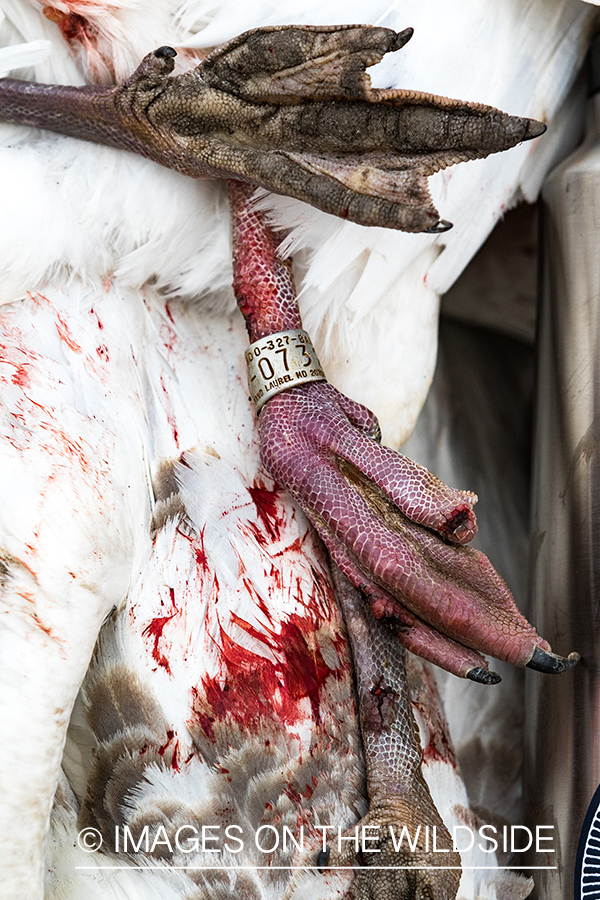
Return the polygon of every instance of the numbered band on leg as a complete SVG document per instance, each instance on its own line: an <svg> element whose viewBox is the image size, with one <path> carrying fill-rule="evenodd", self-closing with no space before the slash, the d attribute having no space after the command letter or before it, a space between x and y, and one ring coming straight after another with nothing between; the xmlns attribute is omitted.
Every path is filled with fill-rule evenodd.
<svg viewBox="0 0 600 900"><path fill-rule="evenodd" d="M258 414L268 399L281 392L307 382L327 380L309 336L305 330L288 330L269 335L255 342L248 347L245 354L248 374L248 382L251 398Z"/></svg>

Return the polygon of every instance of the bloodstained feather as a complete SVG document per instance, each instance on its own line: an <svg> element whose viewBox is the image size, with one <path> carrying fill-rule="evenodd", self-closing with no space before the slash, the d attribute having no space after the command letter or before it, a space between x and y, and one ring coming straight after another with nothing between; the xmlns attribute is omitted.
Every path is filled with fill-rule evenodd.
<svg viewBox="0 0 600 900"><path fill-rule="evenodd" d="M66 13L50 5L44 7L42 11L44 16L49 20L57 24L63 36L68 43L72 43L76 41L82 44L94 45L98 32L96 26L85 18L80 14L75 12Z"/></svg>
<svg viewBox="0 0 600 900"><path fill-rule="evenodd" d="M173 325L175 325L175 320L171 311L169 302L168 300L165 304L165 310L166 314Z"/></svg>
<svg viewBox="0 0 600 900"><path fill-rule="evenodd" d="M204 545L206 524L205 523L199 531L197 536L185 533L179 526L176 530L178 536L183 538L188 541L192 549L197 567L206 575L210 570L210 566Z"/></svg>
<svg viewBox="0 0 600 900"><path fill-rule="evenodd" d="M82 353L82 347L77 343L73 337L65 320L57 313L57 322L56 327L60 338L73 352Z"/></svg>
<svg viewBox="0 0 600 900"><path fill-rule="evenodd" d="M12 376L11 381L16 385L22 387L30 387L29 378L25 365L20 365Z"/></svg>
<svg viewBox="0 0 600 900"><path fill-rule="evenodd" d="M284 523L284 519L280 501L280 491L276 489L269 489L264 483L256 482L248 490L256 507L259 518L268 534L271 539L276 540L280 539L280 532Z"/></svg>
<svg viewBox="0 0 600 900"><path fill-rule="evenodd" d="M170 749L171 753L171 759L169 763L167 758L167 763L174 771L179 772L180 768L178 759L179 755L179 740L175 740L174 746L170 747L170 746L176 736L174 730L167 730L166 734L167 738L167 742L158 748L158 753L164 760L165 756Z"/></svg>
<svg viewBox="0 0 600 900"><path fill-rule="evenodd" d="M329 668L323 659L319 649L309 646L307 638L318 629L319 623L293 614L281 624L281 632L261 632L233 614L232 621L265 646L278 658L275 662L242 647L221 628L223 674L216 678L202 678L202 691L194 688L194 717L209 738L214 739L213 725L216 720L234 721L247 727L255 725L262 719L276 720L291 726L306 719L306 710L301 702L307 698L310 702L312 717L317 722L321 721L320 704L320 691L328 677L341 678L342 670Z"/></svg>
<svg viewBox="0 0 600 900"><path fill-rule="evenodd" d="M164 382L162 373L160 377L160 382L165 398L165 413L168 423L172 430L174 440L176 445L179 446L178 435L178 431L176 422L176 418L169 392Z"/></svg>
<svg viewBox="0 0 600 900"><path fill-rule="evenodd" d="M154 640L154 645L152 649L152 656L159 666L165 669L168 674L172 676L172 673L168 659L159 649L159 643L162 638L164 628L173 618L179 614L179 610L175 607L174 600L174 588L169 588L171 603L174 609L171 614L166 616L153 618L149 625L143 629L142 634L143 638L149 638Z"/></svg>

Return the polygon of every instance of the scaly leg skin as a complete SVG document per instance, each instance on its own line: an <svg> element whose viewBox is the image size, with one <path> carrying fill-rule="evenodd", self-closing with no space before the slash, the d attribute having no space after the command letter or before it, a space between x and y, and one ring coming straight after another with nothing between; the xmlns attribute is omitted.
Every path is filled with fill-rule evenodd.
<svg viewBox="0 0 600 900"><path fill-rule="evenodd" d="M324 27L284 26L251 30L216 49L195 70L173 77L175 49L164 46L147 55L129 79L116 87L87 86L82 88L33 84L11 79L0 80L0 120L35 125L72 136L135 152L187 175L234 178L300 199L326 211L359 223L416 232L441 232L452 226L440 218L428 191L427 176L456 163L486 156L543 134L545 126L536 120L510 116L492 107L414 91L373 89L366 69L404 46L414 33L410 27L399 33L380 27L352 25Z"/></svg>
<svg viewBox="0 0 600 900"><path fill-rule="evenodd" d="M503 150L541 134L545 127L534 120L511 117L492 108L415 92L372 89L366 68L404 45L413 33L366 26L290 27L255 29L217 49L193 71L172 78L174 50L164 46L147 56L130 79L116 87L53 87L0 79L0 118L37 125L140 153L185 174L233 177L291 195L354 221L413 231L444 230L427 191L426 176L453 163ZM343 571L372 597L374 613L395 622L402 642L459 675L482 681L491 680L480 651L517 663L557 672L575 663L549 654L549 647L519 613L508 590L483 555L462 546L474 533L473 494L449 489L423 469L372 440L377 425L372 414L324 383L311 383L272 398L261 414L262 457L272 474L299 501ZM246 278L244 265L236 264L238 292L252 338L299 322L289 268L277 261L272 237L258 240L262 251L267 245L277 278L257 316L251 311L266 275L261 261L256 289ZM280 288L287 299L282 312Z"/></svg>
<svg viewBox="0 0 600 900"><path fill-rule="evenodd" d="M474 493L449 489L424 468L374 440L378 427L372 412L343 396L325 381L296 386L271 398L260 413L259 426L262 460L275 479L292 494L320 534L333 559L351 582L369 597L375 617L383 617L396 628L399 641L414 652L457 675L484 683L498 682L481 653L524 666L557 673L573 666L580 657L573 653L567 660L555 655L518 610L505 583L482 553L463 545L475 535ZM230 182L233 227L234 289L252 342L269 334L302 326L289 262L278 259L274 235L251 204L252 188L239 182Z"/></svg>
<svg viewBox="0 0 600 900"><path fill-rule="evenodd" d="M350 900L454 900L459 886L461 869L460 855L450 849L443 853L438 851L452 847L451 838L438 813L421 772L422 755L409 701L403 648L384 625L373 617L360 594L334 565L332 571L337 596L343 612L352 651L359 704L360 723L367 770L367 785L370 805L369 812L357 826L359 835L368 834L374 839L364 842L363 864L396 868L358 871L351 890ZM355 845L347 839L341 849L334 846L318 860L322 865L335 866L348 864L355 854ZM397 851L394 846L394 837L397 843L404 827L405 837ZM432 850L434 832L436 851ZM352 837L353 828L345 837Z"/></svg>

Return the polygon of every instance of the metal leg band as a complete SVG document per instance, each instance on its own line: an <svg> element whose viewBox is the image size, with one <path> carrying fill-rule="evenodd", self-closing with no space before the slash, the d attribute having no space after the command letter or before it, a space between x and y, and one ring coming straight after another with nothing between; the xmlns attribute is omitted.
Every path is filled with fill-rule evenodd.
<svg viewBox="0 0 600 900"><path fill-rule="evenodd" d="M280 332L264 337L250 345L245 352L247 365L249 390L257 415L269 398L287 389L309 382L327 380L307 331L294 329Z"/></svg>

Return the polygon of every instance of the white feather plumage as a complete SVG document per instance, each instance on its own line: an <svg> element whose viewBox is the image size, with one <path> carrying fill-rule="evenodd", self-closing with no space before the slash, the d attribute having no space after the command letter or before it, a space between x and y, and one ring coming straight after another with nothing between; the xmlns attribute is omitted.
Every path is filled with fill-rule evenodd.
<svg viewBox="0 0 600 900"><path fill-rule="evenodd" d="M237 592L230 539L237 502L257 472L254 428L240 366L244 330L232 313L228 210L222 184L187 179L126 154L13 126L0 126L0 255L7 263L0 287L4 349L0 545L9 565L1 718L23 737L19 757L5 741L9 765L2 765L6 898L41 897L40 860L68 718L103 618L141 590L140 571L160 582L162 568L153 566L151 483L162 463L193 453L192 474L180 473L187 506L198 526L210 523L215 559L227 571L243 617L253 618L253 594ZM574 0L491 3L465 0L459 12L445 3L308 3L175 2L56 3L54 18L80 12L95 27L95 41L68 46L35 0L1 0L0 70L44 81L81 84L87 77L102 81L128 76L144 53L165 42L181 48L180 63L189 67L194 53L259 24L371 21L397 28L415 26L414 41L372 75L376 81L493 103L514 113L554 120L584 53L593 11ZM301 309L333 383L379 413L387 441L397 445L410 433L429 386L435 360L438 301L505 210L521 196L533 199L553 158L552 138L437 175L432 188L443 216L454 221L454 231L438 237L405 235L343 223L294 201L269 196L264 201L302 277ZM82 882L67 870L82 854L70 856L76 800L65 787L55 809L51 897L159 897L170 889L146 873L97 874ZM185 733L188 694L170 690L164 675L153 673L139 629L128 632L124 618L122 648L149 679L177 733ZM463 885L465 897L496 897L493 878L488 886ZM172 298L185 346L174 341L165 294ZM207 503L211 490L219 501L223 519L215 530ZM186 564L167 552L160 562L183 579ZM170 886L176 897L181 883L175 875ZM296 897L313 896L303 883Z"/></svg>
<svg viewBox="0 0 600 900"><path fill-rule="evenodd" d="M342 223L299 202L270 197L274 223L289 231L285 248L298 255L304 275L300 300L305 324L312 333L331 378L342 390L373 408L380 417L386 441L398 446L409 435L430 383L434 366L439 295L448 289L506 209L523 196L533 199L553 161L551 133L542 140L440 173L432 179L433 196L445 217L455 222L453 231L437 237L408 235ZM412 24L416 35L403 51L378 67L377 83L419 88L468 100L485 100L513 113L553 120L571 84L586 48L592 12L576 0L521 3L508 0L495 10L484 0L468 0L458 14L437 0L435 5L403 4L400 9L381 2L376 8L334 3L298 10L295 6L229 3L186 6L181 12L168 4L85 7L85 14L100 32L99 44L117 78L126 76L145 52L160 43L207 48L238 33L240 24L304 22L317 14L317 23L366 19L399 28ZM224 205L218 220L207 219L204 198L191 199L202 188L173 173L157 173L142 160L123 160L118 153L59 138L60 150L51 150L57 140L45 135L36 147L39 156L30 178L41 179L45 170L57 176L45 188L36 180L36 206L55 209L57 190L65 199L65 206L51 229L59 246L40 241L33 271L30 249L0 299L4 302L44 283L82 224L92 225L86 253L73 251L80 276L124 277L131 286L156 279L158 284L197 297L211 277L216 286L227 284L230 269L227 256L203 273L202 253L188 257L188 278L178 271L185 251L173 259L171 215L177 223L176 235L184 229L201 248L207 240L191 231L201 219L207 235L227 235ZM29 232L30 218L20 192L3 183L12 235ZM72 179L74 198L60 171L73 158L82 159L90 153L89 173ZM47 21L41 17L37 32L28 18L25 36L30 40L47 34ZM50 79L68 83L73 79L71 60L62 73L54 72ZM469 65L464 63L477 39L486 50ZM137 177L145 186L143 201L129 200ZM6 13L6 26L21 27L11 0ZM47 71L35 71L37 79L47 80ZM397 348L393 354L379 349L391 345ZM7 159L3 168L9 174L13 163ZM420 320L416 326L413 318L418 305Z"/></svg>

